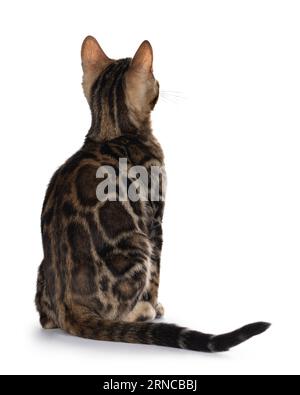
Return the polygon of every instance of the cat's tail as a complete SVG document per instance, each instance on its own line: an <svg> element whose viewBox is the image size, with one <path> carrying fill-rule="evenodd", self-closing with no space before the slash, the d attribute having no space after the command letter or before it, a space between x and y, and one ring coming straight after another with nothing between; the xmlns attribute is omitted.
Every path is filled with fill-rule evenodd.
<svg viewBox="0 0 300 395"><path fill-rule="evenodd" d="M93 317L86 317L77 322L72 319L65 322L64 329L69 333L73 335L91 339L109 341L154 345L198 351L207 352L220 352L227 351L231 348L251 338L264 332L270 327L270 323L262 322L252 323L232 332L220 335L215 335L207 334L181 327L173 324L163 323L139 322L119 322L102 320L97 318L93 315Z"/></svg>

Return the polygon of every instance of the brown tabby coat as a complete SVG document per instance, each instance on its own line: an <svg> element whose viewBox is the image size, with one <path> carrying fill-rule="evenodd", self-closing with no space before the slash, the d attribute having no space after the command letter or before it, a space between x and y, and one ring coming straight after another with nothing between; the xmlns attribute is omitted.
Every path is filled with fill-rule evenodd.
<svg viewBox="0 0 300 395"><path fill-rule="evenodd" d="M227 335L215 336L185 329L172 324L146 322L162 315L164 310L157 300L158 293L162 236L163 201L156 202L148 201L127 202L113 201L100 202L96 196L96 188L100 181L96 176L97 169L103 165L113 166L118 173L118 158L127 158L129 167L136 165L145 166L149 172L152 165L163 167L164 162L162 149L152 134L150 116L158 98L159 86L152 73L153 53L148 41L143 42L133 59L112 60L108 58L93 37L87 37L82 45L83 88L92 112L92 124L82 148L69 159L54 174L47 191L42 212L42 231L44 258L40 266L37 285L36 304L40 317L41 325L45 328L61 328L71 334L94 339L153 344L207 351L223 351L265 330L269 324L261 323L251 324Z"/></svg>

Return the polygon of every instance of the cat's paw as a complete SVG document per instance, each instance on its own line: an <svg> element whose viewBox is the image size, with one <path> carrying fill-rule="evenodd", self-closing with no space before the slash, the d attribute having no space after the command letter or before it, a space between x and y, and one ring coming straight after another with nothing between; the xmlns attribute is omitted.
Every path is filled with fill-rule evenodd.
<svg viewBox="0 0 300 395"><path fill-rule="evenodd" d="M155 308L156 313L156 317L154 318L159 318L163 317L164 313L164 308L162 304L160 303L158 303Z"/></svg>
<svg viewBox="0 0 300 395"><path fill-rule="evenodd" d="M125 320L126 321L130 322L139 321L152 321L156 316L156 312L153 307L149 302L139 301L136 305L132 311L128 314Z"/></svg>

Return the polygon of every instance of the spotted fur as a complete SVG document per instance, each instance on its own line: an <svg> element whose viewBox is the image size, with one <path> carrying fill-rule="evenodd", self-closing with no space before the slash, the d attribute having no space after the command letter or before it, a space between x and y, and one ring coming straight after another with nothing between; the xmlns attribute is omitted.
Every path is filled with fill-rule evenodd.
<svg viewBox="0 0 300 395"><path fill-rule="evenodd" d="M133 59L113 60L107 57L94 38L88 36L82 46L82 58L84 74L83 88L91 109L92 123L82 148L69 159L56 171L49 184L43 205L41 223L44 257L39 269L37 285L36 302L41 324L45 328L61 328L73 335L94 339L135 343L151 344L202 351L223 351L263 331L269 326L265 323L256 323L226 335L214 336L182 328L172 324L147 322L163 315L163 307L158 302L158 293L162 239L162 222L164 207L163 201L113 202L100 202L96 196L96 189L100 180L96 178L96 171L102 165L111 165L118 171L118 158L127 158L129 166L142 165L149 170L152 165L164 166L163 151L151 131L150 114L157 101L159 86L152 73L152 48L148 42L143 43Z"/></svg>

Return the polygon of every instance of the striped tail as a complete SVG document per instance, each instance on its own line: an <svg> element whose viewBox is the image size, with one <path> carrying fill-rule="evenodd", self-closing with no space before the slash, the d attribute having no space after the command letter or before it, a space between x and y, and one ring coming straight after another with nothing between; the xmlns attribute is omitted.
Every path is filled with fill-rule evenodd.
<svg viewBox="0 0 300 395"><path fill-rule="evenodd" d="M81 320L78 322L71 320L65 323L65 330L69 333L73 335L85 338L108 341L154 345L198 351L207 352L220 352L227 351L231 348L251 338L264 332L270 327L270 323L262 322L252 323L232 332L220 335L215 335L207 334L185 328L172 324L165 323L137 322L132 323L124 322L115 322L98 319L94 316L87 319Z"/></svg>

